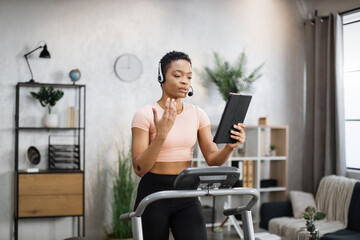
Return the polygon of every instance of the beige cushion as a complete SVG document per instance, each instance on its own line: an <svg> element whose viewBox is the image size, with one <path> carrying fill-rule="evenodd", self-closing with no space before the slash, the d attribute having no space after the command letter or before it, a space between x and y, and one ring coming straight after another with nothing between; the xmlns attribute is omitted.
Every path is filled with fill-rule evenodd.
<svg viewBox="0 0 360 240"><path fill-rule="evenodd" d="M313 194L300 191L290 191L290 193L289 195L293 210L293 214L295 218L303 218L302 213L303 212L304 212L306 207L311 206L315 207L316 209L316 205L315 200Z"/></svg>

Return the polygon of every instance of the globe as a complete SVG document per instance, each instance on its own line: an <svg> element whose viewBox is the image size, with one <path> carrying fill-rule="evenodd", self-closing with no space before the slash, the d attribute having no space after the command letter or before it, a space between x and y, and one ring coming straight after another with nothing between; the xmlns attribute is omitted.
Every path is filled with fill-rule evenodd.
<svg viewBox="0 0 360 240"><path fill-rule="evenodd" d="M69 76L72 82L73 81L74 83L80 79L81 75L80 71L78 69L73 69L75 70L71 70L69 73Z"/></svg>

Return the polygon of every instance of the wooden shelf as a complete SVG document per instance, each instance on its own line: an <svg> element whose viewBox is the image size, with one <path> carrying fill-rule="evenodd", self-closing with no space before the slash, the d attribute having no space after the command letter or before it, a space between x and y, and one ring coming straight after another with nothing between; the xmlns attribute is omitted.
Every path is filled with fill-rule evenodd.
<svg viewBox="0 0 360 240"><path fill-rule="evenodd" d="M69 84L62 84L44 83L37 83L23 82L19 82L17 85L17 87L45 87L62 88L80 88L85 87L85 85Z"/></svg>
<svg viewBox="0 0 360 240"><path fill-rule="evenodd" d="M238 157L234 156L236 157L231 157L231 161L243 161L247 160L254 161L258 161L259 159L259 157L257 156L250 156Z"/></svg>
<svg viewBox="0 0 360 240"><path fill-rule="evenodd" d="M50 174L67 173L69 174L74 173L84 173L84 171L80 170L52 170L44 169L40 169L39 172L27 172L27 170L23 169L19 170L18 169L18 174Z"/></svg>
<svg viewBox="0 0 360 240"><path fill-rule="evenodd" d="M19 82L16 86L15 136L15 153L14 170L15 174L14 183L14 239L18 240L19 219L67 217L77 217L78 229L78 236L85 236L85 203L84 199L85 183L85 143L86 89L86 85L47 83L41 83ZM28 121L30 114L36 114L35 109L33 109L27 98L29 89L31 91L41 87L51 87L61 89L65 92L69 93L67 105L70 104L76 106L78 112L77 127L62 127L50 128L39 126L33 126L38 124ZM28 163L23 151L33 144L42 151L46 151L41 154L47 161L46 156L49 156L50 136L56 136L63 137L66 135L70 136L77 140L71 140L72 145L75 141L79 149L80 170L76 169L67 169L55 170L41 169L38 171L27 171ZM25 123L30 126L19 126ZM67 126L64 122L59 126ZM41 163L39 167L46 168ZM65 105L61 106L65 109Z"/></svg>
<svg viewBox="0 0 360 240"><path fill-rule="evenodd" d="M287 198L288 185L287 181L288 175L288 151L289 143L288 133L289 131L288 126L247 126L246 130L246 141L242 149L235 149L233 153L224 165L229 166L239 166L240 170L245 169L245 164L253 177L248 180L253 183L253 187L261 193L260 196L259 203L252 209L254 222L260 222L260 203L270 201L285 201ZM197 155L194 155L193 162L199 166L206 166L206 162L202 155L198 145L197 145L193 152ZM275 179L278 185L274 187L261 188L260 185L262 179ZM236 206L231 204L240 204L246 198L242 197L229 196L226 200L232 207ZM224 203L216 203L215 207L219 208L216 212L216 216L220 216L223 204ZM268 156L270 147L271 145L275 146L276 152L276 156ZM245 172L244 170L241 174L240 180L243 180ZM216 130L216 126L212 126L213 135ZM219 221L219 217L214 219ZM204 198L202 202L206 202Z"/></svg>
<svg viewBox="0 0 360 240"><path fill-rule="evenodd" d="M287 156L270 156L268 157L260 157L260 160L265 161L281 160L287 161L285 160L287 160Z"/></svg>
<svg viewBox="0 0 360 240"><path fill-rule="evenodd" d="M61 131L78 130L84 130L84 128L83 127L79 128L75 128L61 127L52 128L40 127L19 127L16 129L21 130L42 130L51 131L49 130L54 131Z"/></svg>

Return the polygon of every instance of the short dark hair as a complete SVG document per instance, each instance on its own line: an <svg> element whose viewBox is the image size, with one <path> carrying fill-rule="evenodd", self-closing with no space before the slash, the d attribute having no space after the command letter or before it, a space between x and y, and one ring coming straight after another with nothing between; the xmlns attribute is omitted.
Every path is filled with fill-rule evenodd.
<svg viewBox="0 0 360 240"><path fill-rule="evenodd" d="M185 60L187 61L192 65L190 57L186 53L182 52L174 51L172 51L165 54L160 61L161 66L161 70L164 77L166 72L170 66L169 66L171 62L178 60Z"/></svg>

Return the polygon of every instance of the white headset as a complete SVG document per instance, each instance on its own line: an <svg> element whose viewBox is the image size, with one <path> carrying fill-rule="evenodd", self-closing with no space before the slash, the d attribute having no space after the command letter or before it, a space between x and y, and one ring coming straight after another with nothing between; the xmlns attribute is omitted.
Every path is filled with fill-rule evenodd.
<svg viewBox="0 0 360 240"><path fill-rule="evenodd" d="M164 83L165 81L165 79L162 73L161 64L161 62L159 62L158 71L158 82L160 83Z"/></svg>
<svg viewBox="0 0 360 240"><path fill-rule="evenodd" d="M161 62L159 62L158 71L158 82L161 84L165 82L165 79L162 72L161 66ZM190 92L189 90L188 95L189 97L193 96L194 92L192 86L190 86Z"/></svg>

